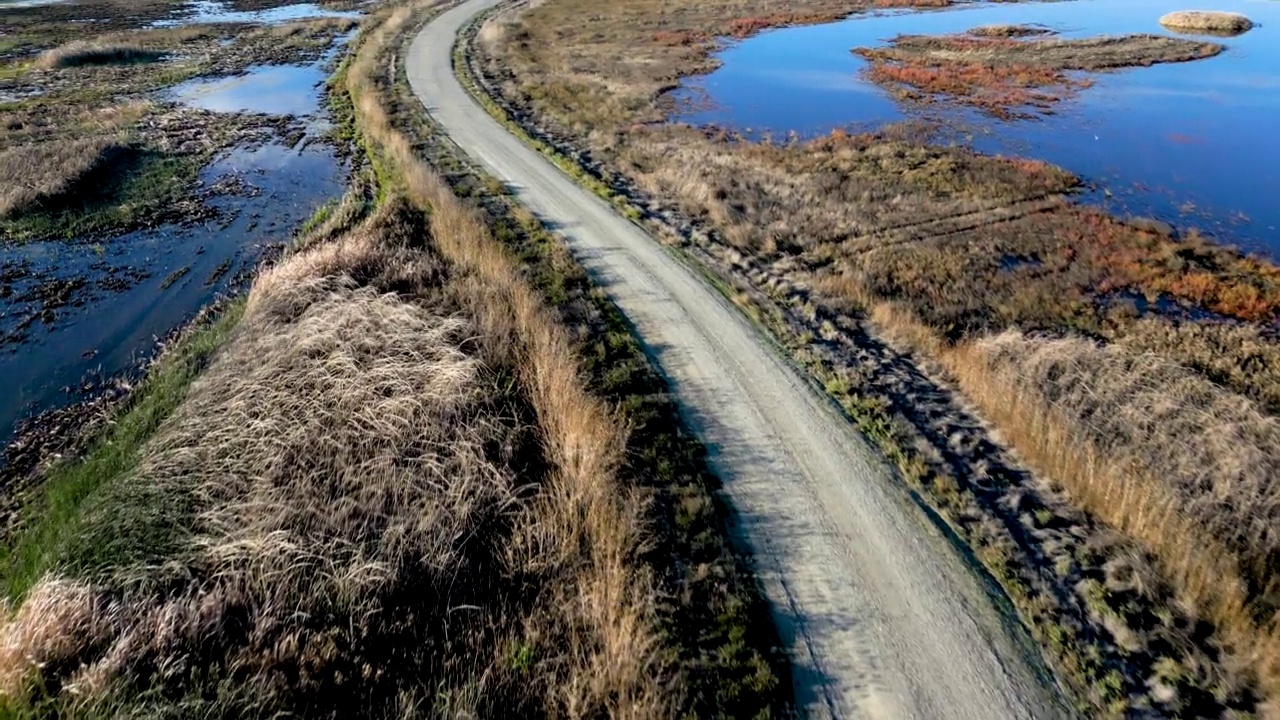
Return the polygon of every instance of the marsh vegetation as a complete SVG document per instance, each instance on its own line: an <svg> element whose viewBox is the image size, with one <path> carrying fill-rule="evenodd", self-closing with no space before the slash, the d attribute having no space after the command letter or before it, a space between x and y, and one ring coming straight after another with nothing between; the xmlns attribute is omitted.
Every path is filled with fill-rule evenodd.
<svg viewBox="0 0 1280 720"><path fill-rule="evenodd" d="M550 1L494 20L476 34L477 70L488 93L542 142L574 159L611 193L631 199L657 231L718 274L739 301L787 344L970 545L1009 594L1088 713L1121 716L1149 709L1190 718L1251 710L1280 692L1270 522L1276 387L1266 362L1280 347L1273 326L1280 310L1280 272L1269 260L1242 254L1190 229L1119 218L1071 201L1082 179L1040 160L990 156L935 140L938 134L917 122L773 142L761 134L665 123L672 80L712 68L710 38L853 14L874 9L855 2L813 6L811 16L774 16L761 6L706 1L664 12L651 0L630 0L593 15L577 0ZM865 52L912 92L1000 100L989 105L1048 105L1045 88L1083 90L1081 72L1211 57L1223 51L1216 43L1148 35L1082 39L1004 27L948 36L906 36Z"/></svg>
<svg viewBox="0 0 1280 720"><path fill-rule="evenodd" d="M726 541L722 514L700 452L625 323L553 236L438 139L387 63L427 9L424 5L377 14L334 83L335 113L348 114L369 164L343 201L318 213L284 259L257 275L247 296L175 340L140 385L69 458L36 466L38 485L10 522L0 578L8 612L0 629L0 709L21 716L396 716L737 716L783 713L787 685L749 575Z"/></svg>
<svg viewBox="0 0 1280 720"><path fill-rule="evenodd" d="M1240 13L1209 11L1176 11L1160 17L1159 21L1161 25L1177 31L1226 36L1236 36L1248 31L1253 27L1252 21L1246 16Z"/></svg>
<svg viewBox="0 0 1280 720"><path fill-rule="evenodd" d="M865 71L869 80L887 88L905 100L928 101L940 98L969 105L1000 118L1030 116L1037 111L1048 111L1075 92L1090 86L1091 81L1071 71L1092 71L1196 60L1214 56L1224 50L1222 45L1151 35L1134 35L1077 39L1045 37L1051 33L1005 26L994 30L980 27L960 35L943 36L903 35L892 39L886 47L859 47L852 51L871 62Z"/></svg>

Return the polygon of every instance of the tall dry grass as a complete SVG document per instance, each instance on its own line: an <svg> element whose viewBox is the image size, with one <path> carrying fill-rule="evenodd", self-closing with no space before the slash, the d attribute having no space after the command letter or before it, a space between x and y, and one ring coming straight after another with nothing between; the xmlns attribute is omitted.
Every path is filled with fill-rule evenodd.
<svg viewBox="0 0 1280 720"><path fill-rule="evenodd" d="M666 718L681 700L656 630L654 583L639 561L641 500L615 478L625 434L617 414L586 391L570 339L475 212L462 205L391 126L380 103L390 42L412 17L405 8L368 33L347 75L369 148L394 184L375 219L336 241L310 245L256 280L235 334L145 449L138 468L90 500L79 535L0 628L0 706L52 702L57 712L159 716L517 716Z"/></svg>
<svg viewBox="0 0 1280 720"><path fill-rule="evenodd" d="M438 289L440 263L423 253L403 252L368 231L306 253L263 275L250 294L245 316L228 345L146 449L143 464L86 511L83 528L60 569L39 583L0 634L0 688L11 697L32 685L60 688L72 711L123 703L142 713L171 713L183 706L215 714L304 711L335 716L364 707L378 714L425 714L440 692L493 691L502 681L501 633L518 635L521 599L501 540L510 535L520 478L509 458L524 431L494 403L499 393L477 359L460 348L474 332ZM412 291L412 301L386 290Z"/></svg>
<svg viewBox="0 0 1280 720"><path fill-rule="evenodd" d="M164 57L164 52L134 44L75 41L44 52L38 59L39 66L47 69L68 68L92 65L125 64L153 62Z"/></svg>
<svg viewBox="0 0 1280 720"><path fill-rule="evenodd" d="M457 275L458 299L496 357L506 357L515 368L537 418L550 464L555 470L538 500L540 517L547 518L539 548L573 571L572 592L562 599L563 621L575 629L570 639L572 664L551 689L574 714L601 712L620 717L665 717L678 703L658 658L659 641L655 634L653 581L633 563L640 535L638 499L615 480L624 437L617 415L586 391L570 337L524 279L504 247L493 238L478 212L463 205L439 176L414 154L410 140L393 127L386 109L392 66L389 56L374 49L387 48L414 17L411 8L399 8L373 31L347 76L362 130L401 179L407 196L421 207L430 208L430 225L436 247Z"/></svg>
<svg viewBox="0 0 1280 720"><path fill-rule="evenodd" d="M1251 665L1268 698L1280 693L1280 626L1276 625L1280 586L1273 571L1280 559L1280 484L1280 422L1247 400L1168 360L1086 340L1030 337L1012 331L943 351L940 355L966 396L974 401L1030 464L1061 483L1066 491L1087 510L1144 545L1153 553L1181 600L1211 622L1242 664Z"/></svg>
<svg viewBox="0 0 1280 720"><path fill-rule="evenodd" d="M67 192L83 177L109 160L112 154L120 150L122 138L118 136L84 137L67 142L42 142L17 146L0 152L0 175L8 179L0 188L0 218L30 208Z"/></svg>

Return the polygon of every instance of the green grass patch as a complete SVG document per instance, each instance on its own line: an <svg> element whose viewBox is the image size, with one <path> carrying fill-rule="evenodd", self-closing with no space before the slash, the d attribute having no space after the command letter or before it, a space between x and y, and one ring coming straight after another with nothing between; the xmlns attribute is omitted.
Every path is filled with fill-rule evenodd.
<svg viewBox="0 0 1280 720"><path fill-rule="evenodd" d="M42 203L38 208L18 212L0 221L0 234L12 240L23 241L51 238L68 239L99 235L137 226L149 220L158 220L183 201L207 158L203 153L188 155L172 155L145 148L127 146L120 149L63 193Z"/></svg>
<svg viewBox="0 0 1280 720"><path fill-rule="evenodd" d="M61 462L47 471L42 484L27 501L22 516L24 520L6 546L0 548L0 593L11 601L19 602L44 574L58 567L79 576L141 558L160 557L171 551L185 506L154 488L129 488L118 481L139 463L142 448L187 394L188 388L240 320L246 304L241 300L229 304L216 318L188 331L167 349L104 432L81 459Z"/></svg>

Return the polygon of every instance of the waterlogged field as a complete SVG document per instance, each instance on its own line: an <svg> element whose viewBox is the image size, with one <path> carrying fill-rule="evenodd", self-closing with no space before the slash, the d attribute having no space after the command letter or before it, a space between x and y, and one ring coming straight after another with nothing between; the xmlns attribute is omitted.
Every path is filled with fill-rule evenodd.
<svg viewBox="0 0 1280 720"><path fill-rule="evenodd" d="M1081 0L1074 2L976 4L941 10L858 15L832 24L772 30L730 45L716 55L720 65L713 73L688 79L672 95L678 106L674 119L699 125L712 124L781 139L792 133L811 138L841 127L855 131L918 118L936 124L939 142L959 142L984 153L1040 158L1075 173L1089 184L1083 198L1120 214L1156 218L1184 228L1194 228L1247 249L1280 256L1280 205L1273 200L1280 183L1280 149L1273 140L1280 104L1280 3L1220 0L1187 4L1176 0ZM1001 118L960 102L905 100L872 81L870 61L851 50L885 48L897 35L957 35L983 25L1033 25L1065 40L1140 33L1223 44L1225 51L1209 58L1108 71L1067 73L1079 85L1071 95L1028 117ZM1245 13L1258 26L1237 37L1177 34L1159 25L1161 15L1190 7Z"/></svg>
<svg viewBox="0 0 1280 720"><path fill-rule="evenodd" d="M132 14L119 8L71 3L26 8L3 18L9 53L0 73L0 153L6 166L29 178L29 190L6 193L0 209L0 440L5 443L44 412L74 403L140 367L164 338L247 278L262 259L285 244L318 208L342 195L348 169L324 103L325 84L359 14L304 4L239 10L213 2L140 5ZM63 36L87 16L111 28L102 35Z"/></svg>

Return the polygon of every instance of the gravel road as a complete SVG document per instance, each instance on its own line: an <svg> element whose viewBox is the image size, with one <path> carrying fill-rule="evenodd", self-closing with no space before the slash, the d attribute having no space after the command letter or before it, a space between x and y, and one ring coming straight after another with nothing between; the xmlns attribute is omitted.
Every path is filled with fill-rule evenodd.
<svg viewBox="0 0 1280 720"><path fill-rule="evenodd" d="M516 192L520 201L561 232L578 258L623 311L673 387L688 423L704 442L737 517L733 530L754 559L754 566L792 660L797 704L810 717L933 718L1047 718L1065 715L1057 690L1025 631L964 554L913 503L887 463L717 291L644 232L512 136L473 101L452 73L451 52L456 36L467 20L498 0L469 0L437 17L413 40L406 63L413 90L454 141Z"/></svg>

